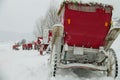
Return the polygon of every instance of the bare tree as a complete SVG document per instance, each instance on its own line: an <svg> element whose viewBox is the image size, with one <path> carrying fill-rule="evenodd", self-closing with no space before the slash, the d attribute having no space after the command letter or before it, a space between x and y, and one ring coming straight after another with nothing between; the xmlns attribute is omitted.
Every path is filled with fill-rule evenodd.
<svg viewBox="0 0 120 80"><path fill-rule="evenodd" d="M40 17L36 22L33 33L34 33L35 37L42 36L43 35L44 23L44 18Z"/></svg>
<svg viewBox="0 0 120 80"><path fill-rule="evenodd" d="M25 44L26 43L26 39L22 39L21 42L21 44Z"/></svg>
<svg viewBox="0 0 120 80"><path fill-rule="evenodd" d="M45 17L47 20L46 19L47 23L46 21L46 26L48 29L52 28L53 25L60 22L59 18L57 14L57 7L51 4L50 7L47 12Z"/></svg>
<svg viewBox="0 0 120 80"><path fill-rule="evenodd" d="M42 36L43 34L44 29L51 29L53 25L60 22L59 18L57 14L57 11L58 9L55 3L52 3L56 1L52 0L54 1L50 4L50 6L45 15L44 18L42 17L39 19L38 20L36 23L35 29L36 28L34 31L34 35L36 36L40 36L38 35Z"/></svg>
<svg viewBox="0 0 120 80"><path fill-rule="evenodd" d="M38 36L38 29L37 31L36 26L33 31L34 37L37 38Z"/></svg>

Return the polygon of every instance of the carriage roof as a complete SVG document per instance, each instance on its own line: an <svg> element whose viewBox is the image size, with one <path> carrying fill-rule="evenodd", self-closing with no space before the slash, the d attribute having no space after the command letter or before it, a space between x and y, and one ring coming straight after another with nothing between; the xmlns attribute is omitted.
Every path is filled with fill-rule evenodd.
<svg viewBox="0 0 120 80"><path fill-rule="evenodd" d="M58 11L58 15L59 15L65 6L66 5L70 4L68 5L74 5L80 7L78 6L83 6L94 7L104 9L109 9L113 10L113 6L111 5L100 3L99 3L95 2L97 3L93 2L85 3L79 2L75 1L77 2L69 1L66 1L62 2L59 10Z"/></svg>

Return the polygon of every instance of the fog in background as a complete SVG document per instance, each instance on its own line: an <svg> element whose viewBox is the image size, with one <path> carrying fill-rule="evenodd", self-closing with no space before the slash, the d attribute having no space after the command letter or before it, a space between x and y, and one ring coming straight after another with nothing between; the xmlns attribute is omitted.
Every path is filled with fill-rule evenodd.
<svg viewBox="0 0 120 80"><path fill-rule="evenodd" d="M29 34L30 33L32 37L33 30L36 22L41 16L44 16L51 2L53 2L53 0L0 0L0 40L5 40L7 38L9 41L10 37L13 37L13 39L17 39L17 37L19 37L18 39L24 37L22 38L26 37L27 38L26 34ZM80 1L87 2L89 1L94 2L92 1L96 2L107 3L113 5L114 8L113 13L113 17L120 17L120 10L119 6L120 4L120 0L77 0ZM20 38L19 35L14 36L15 35L12 35L13 34L17 34L19 33L23 35ZM55 0L60 3L61 2L64 0ZM8 35L10 34L11 32L11 34L12 36ZM57 5L56 3L55 5Z"/></svg>

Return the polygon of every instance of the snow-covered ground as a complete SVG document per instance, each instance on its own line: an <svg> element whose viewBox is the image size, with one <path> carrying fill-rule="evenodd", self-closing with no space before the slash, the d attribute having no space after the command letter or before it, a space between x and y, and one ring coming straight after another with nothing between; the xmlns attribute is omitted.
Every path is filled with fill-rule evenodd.
<svg viewBox="0 0 120 80"><path fill-rule="evenodd" d="M0 42L0 80L48 80L49 68L48 61L49 55L41 56L39 55L38 51L32 50L24 50L24 52L21 48L19 51L12 50L12 42ZM55 80L113 80L112 78L108 77L106 77L99 72L92 71L80 69L73 70L71 69L66 69L62 70L58 70L57 72L57 75ZM120 62L120 54L119 56L120 48L120 35L117 40L115 42L112 47L115 49L118 59L118 65ZM118 78L117 76L116 80L120 80L120 74L118 74ZM119 73L120 71L120 64L119 66Z"/></svg>
<svg viewBox="0 0 120 80"><path fill-rule="evenodd" d="M38 52L39 51L30 50L32 51L25 51L21 50L17 51L12 50L12 46L11 48L12 44L10 43L0 43L0 80L47 80L47 76L46 78L48 72L46 71L48 70L47 59L49 57L45 56L40 56Z"/></svg>

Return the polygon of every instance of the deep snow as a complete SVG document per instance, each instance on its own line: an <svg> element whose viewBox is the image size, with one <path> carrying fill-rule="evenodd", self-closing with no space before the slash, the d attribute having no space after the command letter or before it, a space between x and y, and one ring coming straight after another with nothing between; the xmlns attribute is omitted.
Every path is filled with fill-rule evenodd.
<svg viewBox="0 0 120 80"><path fill-rule="evenodd" d="M48 80L49 72L50 69L48 63L49 55L41 56L40 56L38 51L32 50L24 50L24 52L21 48L19 51L12 50L12 42L0 42L0 80ZM56 80L113 80L113 79L109 77L105 77L104 75L99 72L92 71L88 70L78 69L62 69L64 70L58 69L57 73ZM120 36L119 36L112 46L115 50L118 58L118 65L120 62L120 58L119 54L120 50ZM120 75L119 74L116 80L120 80ZM120 68L120 66L118 67ZM120 69L118 70L120 71Z"/></svg>
<svg viewBox="0 0 120 80"><path fill-rule="evenodd" d="M47 71L46 69L48 69L47 66L47 62L46 64L47 58L47 56L40 56L38 52L39 51L30 50L32 51L25 51L21 50L17 51L12 50L11 44L9 43L0 43L0 80L38 80L43 79L41 80L46 80L47 78L46 76L48 72Z"/></svg>

